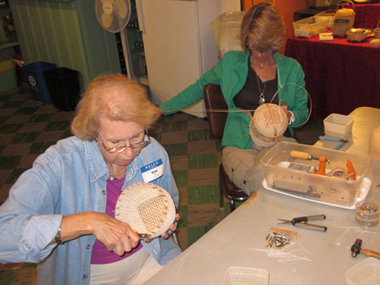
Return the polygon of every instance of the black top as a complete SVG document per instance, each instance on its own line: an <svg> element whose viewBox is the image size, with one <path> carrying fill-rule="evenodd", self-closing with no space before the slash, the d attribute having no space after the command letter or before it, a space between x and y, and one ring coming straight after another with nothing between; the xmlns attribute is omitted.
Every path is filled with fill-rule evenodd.
<svg viewBox="0 0 380 285"><path fill-rule="evenodd" d="M263 92L265 83L257 76L253 68L250 67L250 61L248 60L249 65L247 78L244 86L236 95L233 99L236 107L245 110L254 110L260 106L259 101L260 97L260 93ZM270 103L273 97L277 91L277 71L276 76L273 80L266 81L265 91L263 94L265 99L265 103ZM278 96L277 94L272 103L277 104L279 103ZM260 84L260 88L259 88L258 84ZM261 92L260 91L261 87Z"/></svg>

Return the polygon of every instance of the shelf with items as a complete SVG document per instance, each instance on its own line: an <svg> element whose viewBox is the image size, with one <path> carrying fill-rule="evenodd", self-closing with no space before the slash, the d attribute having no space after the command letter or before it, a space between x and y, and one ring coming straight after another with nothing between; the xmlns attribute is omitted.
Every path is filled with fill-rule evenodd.
<svg viewBox="0 0 380 285"><path fill-rule="evenodd" d="M139 30L139 26L135 2L136 1L132 0L131 3L131 16L129 21L125 29L127 38L128 46L128 50L130 55L130 59L129 68L132 72L136 79L139 83L145 85L149 85L146 63L144 49L144 45L141 31ZM119 57L121 70L123 74L127 74L127 70L128 70L124 56L123 50L123 46L121 42L120 33L116 33L116 37Z"/></svg>
<svg viewBox="0 0 380 285"><path fill-rule="evenodd" d="M4 7L4 9L1 9L0 12L1 22L2 28L0 28L0 45L4 48L12 47L16 45L18 45L18 43L16 44L17 40L17 36L15 26L13 19L12 13L10 9L9 5L4 5L0 7ZM5 47L2 46L4 45Z"/></svg>
<svg viewBox="0 0 380 285"><path fill-rule="evenodd" d="M1 41L0 44L0 50L19 46L19 42L17 40L13 40L11 41Z"/></svg>

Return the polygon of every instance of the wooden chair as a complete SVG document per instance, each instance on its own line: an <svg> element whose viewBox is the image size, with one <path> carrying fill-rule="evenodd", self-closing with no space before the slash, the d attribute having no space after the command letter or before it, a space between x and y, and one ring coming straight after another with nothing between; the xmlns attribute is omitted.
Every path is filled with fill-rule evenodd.
<svg viewBox="0 0 380 285"><path fill-rule="evenodd" d="M219 85L208 84L204 88L204 99L209 126L211 134L215 138L222 138L225 124L227 117L227 112L213 112L213 110L229 110L222 93ZM231 212L235 210L235 201L244 201L248 199L248 195L231 182L224 169L222 163L221 163L219 167L219 178L220 208L224 208L224 195L230 202L230 206Z"/></svg>

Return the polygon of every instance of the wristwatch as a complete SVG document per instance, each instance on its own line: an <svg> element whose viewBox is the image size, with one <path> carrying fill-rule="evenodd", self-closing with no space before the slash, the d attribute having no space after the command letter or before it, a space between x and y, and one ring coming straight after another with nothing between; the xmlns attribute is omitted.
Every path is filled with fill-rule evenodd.
<svg viewBox="0 0 380 285"><path fill-rule="evenodd" d="M295 122L295 117L293 113L294 112L289 111L291 114L291 116L288 124L290 125L291 124Z"/></svg>
<svg viewBox="0 0 380 285"><path fill-rule="evenodd" d="M58 245L64 244L63 243L61 239L61 234L60 230L62 229L59 228L55 236L55 243Z"/></svg>

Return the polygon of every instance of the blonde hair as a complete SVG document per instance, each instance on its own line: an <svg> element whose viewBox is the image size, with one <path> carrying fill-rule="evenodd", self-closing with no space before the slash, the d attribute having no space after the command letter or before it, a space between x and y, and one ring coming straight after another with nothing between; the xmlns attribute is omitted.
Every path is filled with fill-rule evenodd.
<svg viewBox="0 0 380 285"><path fill-rule="evenodd" d="M150 128L153 126L162 113L160 109L152 103L149 99L145 88L136 82L130 80L125 76L121 74L115 74L113 75L103 75L96 78L90 83L87 89L77 107L77 113L71 125L71 131L77 137L84 140L93 140L100 126L100 117L103 115L112 120L116 120L132 122Z"/></svg>
<svg viewBox="0 0 380 285"><path fill-rule="evenodd" d="M265 52L270 51L273 53L279 52L284 44L286 36L286 30L283 18L272 4L266 2L262 2L249 9L243 18L241 26L241 46L244 51L249 53L248 42L253 43L254 47L260 52Z"/></svg>

